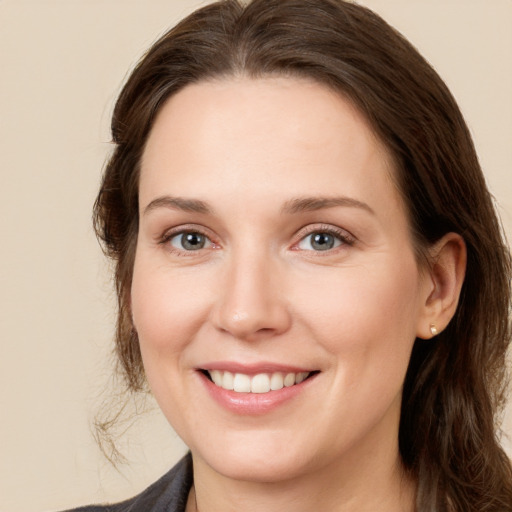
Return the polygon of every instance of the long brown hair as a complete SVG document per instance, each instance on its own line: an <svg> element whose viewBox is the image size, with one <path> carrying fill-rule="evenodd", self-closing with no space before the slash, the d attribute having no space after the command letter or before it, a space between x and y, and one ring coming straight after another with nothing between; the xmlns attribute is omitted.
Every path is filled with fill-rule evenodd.
<svg viewBox="0 0 512 512"><path fill-rule="evenodd" d="M138 226L138 179L141 156L155 117L167 99L188 84L210 78L243 75L255 78L272 74L306 77L324 84L351 99L369 121L395 159L397 181L408 212L418 258L425 254L429 246L450 231L463 236L468 250L467 272L457 312L446 330L431 341L416 340L404 386L399 441L402 464L418 481L417 506L418 512L469 511L512 511L512 468L497 439L496 417L505 400L505 358L509 341L510 257L466 124L450 92L434 70L403 37L369 9L341 0L255 0L244 6L236 0L227 0L208 5L187 17L152 46L130 76L117 101L112 120L114 151L106 167L94 212L95 227L108 255L113 258L119 309L116 339L117 354L129 389L136 392L146 387L137 337L131 322L129 298Z"/></svg>

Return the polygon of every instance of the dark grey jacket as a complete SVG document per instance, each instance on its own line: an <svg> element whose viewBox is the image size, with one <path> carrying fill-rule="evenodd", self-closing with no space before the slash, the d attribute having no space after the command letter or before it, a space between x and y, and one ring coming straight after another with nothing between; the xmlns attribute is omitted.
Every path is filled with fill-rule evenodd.
<svg viewBox="0 0 512 512"><path fill-rule="evenodd" d="M65 512L185 512L188 495L193 482L192 459L190 453L182 459L166 474L140 494L132 498L117 504L87 506L67 511Z"/></svg>

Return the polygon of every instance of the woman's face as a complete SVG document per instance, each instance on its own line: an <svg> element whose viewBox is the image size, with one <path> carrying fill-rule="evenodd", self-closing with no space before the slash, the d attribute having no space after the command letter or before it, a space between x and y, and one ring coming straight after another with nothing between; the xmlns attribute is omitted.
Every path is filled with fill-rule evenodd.
<svg viewBox="0 0 512 512"><path fill-rule="evenodd" d="M338 464L351 469L363 459L395 464L398 456L397 440L402 386L415 336L425 323L425 302L433 287L427 273L419 272L403 205L392 179L392 160L358 111L348 101L319 84L292 78L239 79L191 84L169 100L158 115L143 156L140 183L140 223L131 297L134 324L138 333L147 379L164 414L192 451L196 463L202 462L218 473L240 479L267 481L282 480Z"/></svg>

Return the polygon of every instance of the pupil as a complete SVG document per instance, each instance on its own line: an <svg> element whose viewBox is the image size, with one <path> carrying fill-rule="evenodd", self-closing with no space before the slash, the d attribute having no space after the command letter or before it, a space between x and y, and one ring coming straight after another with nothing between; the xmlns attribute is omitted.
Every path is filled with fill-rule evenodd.
<svg viewBox="0 0 512 512"><path fill-rule="evenodd" d="M334 237L327 233L318 233L313 236L312 247L316 249L321 251L323 250L327 250L331 249L334 245Z"/></svg>
<svg viewBox="0 0 512 512"><path fill-rule="evenodd" d="M204 236L198 233L188 233L183 235L182 236L182 245L185 249L190 250L197 250L203 248L205 244L205 240Z"/></svg>

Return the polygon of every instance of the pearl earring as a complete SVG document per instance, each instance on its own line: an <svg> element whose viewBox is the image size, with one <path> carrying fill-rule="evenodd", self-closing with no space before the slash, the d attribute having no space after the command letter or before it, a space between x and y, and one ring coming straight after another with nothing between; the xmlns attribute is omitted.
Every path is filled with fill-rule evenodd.
<svg viewBox="0 0 512 512"><path fill-rule="evenodd" d="M438 330L435 324L430 324L430 331L432 335L432 336L436 336L438 334Z"/></svg>

